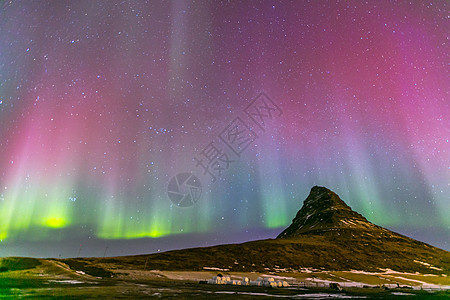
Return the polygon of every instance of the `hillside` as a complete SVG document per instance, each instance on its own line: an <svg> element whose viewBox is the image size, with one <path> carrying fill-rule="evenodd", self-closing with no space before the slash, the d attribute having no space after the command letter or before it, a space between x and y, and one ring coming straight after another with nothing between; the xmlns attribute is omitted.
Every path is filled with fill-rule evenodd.
<svg viewBox="0 0 450 300"><path fill-rule="evenodd" d="M74 267L81 264L87 267L91 265L102 266L109 270L117 269L199 271L209 268L217 268L232 271L258 272L271 271L275 272L280 271L294 272L304 269L328 270L335 271L360 270L375 272L385 269L390 269L401 272L450 275L450 252L432 246L396 233L371 223L365 218L353 210L333 192L326 188L317 186L313 188L290 226L275 239L253 241L240 244L232 244L172 251L155 254L108 258L66 259L62 261Z"/></svg>

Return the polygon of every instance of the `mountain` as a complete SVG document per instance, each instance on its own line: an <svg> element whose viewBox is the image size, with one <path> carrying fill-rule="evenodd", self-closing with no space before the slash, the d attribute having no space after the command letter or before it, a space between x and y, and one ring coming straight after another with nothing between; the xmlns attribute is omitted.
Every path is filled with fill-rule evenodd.
<svg viewBox="0 0 450 300"><path fill-rule="evenodd" d="M277 238L290 238L307 233L318 233L332 230L337 231L344 229L358 229L364 231L373 231L382 230L382 228L370 223L365 217L354 211L343 201L339 197L339 196L327 188L315 186L311 190L309 195L304 202L303 206L298 212L291 225L280 234Z"/></svg>
<svg viewBox="0 0 450 300"><path fill-rule="evenodd" d="M390 269L401 272L418 272L424 274L450 275L450 252L432 246L396 233L371 223L364 217L353 210L333 192L326 188L314 186L289 227L284 230L276 239L260 240L243 243L171 251L146 255L105 258L78 258L61 260L71 267L85 271L91 266L102 266L107 270L122 269L145 270L173 270L200 271L210 267L233 271L258 272L278 271L293 272L307 268L319 270L342 271L352 270L375 271Z"/></svg>

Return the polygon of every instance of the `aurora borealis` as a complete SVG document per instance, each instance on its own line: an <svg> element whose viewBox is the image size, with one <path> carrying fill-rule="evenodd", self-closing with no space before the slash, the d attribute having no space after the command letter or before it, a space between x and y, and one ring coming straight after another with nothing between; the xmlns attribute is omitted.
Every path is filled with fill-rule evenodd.
<svg viewBox="0 0 450 300"><path fill-rule="evenodd" d="M83 245L83 255L101 255L105 247L110 247L109 254L130 254L227 242L238 242L276 235L289 225L313 185L331 188L348 204L372 222L450 251L450 123L448 23L448 1L220 1L0 1L0 256L22 255L35 256L76 256L79 245ZM255 125L256 139L215 183L205 176L193 160L211 141L226 149L218 135L237 117L252 125L244 110L260 93L266 93L283 112L262 130ZM177 207L168 199L167 186L170 179L180 172L191 172L200 178L203 190L201 198L191 207ZM74 251L64 247L71 243L78 245Z"/></svg>

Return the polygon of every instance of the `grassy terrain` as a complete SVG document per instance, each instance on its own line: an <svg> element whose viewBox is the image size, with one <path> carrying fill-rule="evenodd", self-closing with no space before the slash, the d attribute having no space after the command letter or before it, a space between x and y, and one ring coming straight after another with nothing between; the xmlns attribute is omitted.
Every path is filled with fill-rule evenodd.
<svg viewBox="0 0 450 300"><path fill-rule="evenodd" d="M41 263L38 259L30 258L8 257L10 258L0 258L0 273L3 272L21 270L33 269L34 268L41 264Z"/></svg>
<svg viewBox="0 0 450 300"><path fill-rule="evenodd" d="M394 234L367 235L357 230L348 229L341 231L339 236L334 233L325 233L321 235L304 235L291 239L280 239L266 240L201 248L196 248L146 255L106 258L73 259L61 261L71 264L77 261L87 265L106 266L110 269L118 268L123 269L150 270L173 270L202 271L206 267L214 267L222 269L228 269L235 272L250 271L260 272L284 269L292 271L307 268L335 271L361 270L375 272L384 269L390 269L402 272L443 275L450 275L450 252L445 251L411 239ZM414 261L425 262L432 267L425 265Z"/></svg>
<svg viewBox="0 0 450 300"><path fill-rule="evenodd" d="M391 298L396 299L400 297L395 293L401 293L425 299L444 299L450 296L450 290L444 291L436 290L432 292L418 290L404 289L361 288L365 285L380 285L388 283L404 282L396 277L408 278L436 284L446 285L450 283L447 276L395 273L391 271L368 274L357 274L346 271L338 271L276 272L269 271L261 272L238 272L232 271L220 272L236 279L247 277L253 280L263 275L285 277L291 284L293 288L275 289L263 287L256 287L205 285L198 284L199 280L210 279L218 271L179 271L137 270L126 268L117 264L113 264L102 262L99 266L87 259L71 260L67 263L52 259L48 260L40 259L34 263L35 267L31 267L28 258L13 258L21 270L7 271L0 273L0 298L14 299L19 298L32 299L36 298L45 299L54 299L61 296L66 299L87 298L119 298L168 297L185 299L195 297L213 299L267 299L283 296L289 297L322 294L331 296L335 294L350 296L363 296L369 299ZM339 282L345 291L334 291L327 288L329 282ZM359 288L355 288L355 282L359 282ZM315 284L324 280L324 284ZM352 281L352 286L346 285Z"/></svg>

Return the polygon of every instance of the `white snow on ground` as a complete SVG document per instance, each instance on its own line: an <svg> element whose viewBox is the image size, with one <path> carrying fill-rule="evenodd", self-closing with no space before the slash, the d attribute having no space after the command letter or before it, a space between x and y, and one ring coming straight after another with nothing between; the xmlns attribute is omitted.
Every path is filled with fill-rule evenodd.
<svg viewBox="0 0 450 300"><path fill-rule="evenodd" d="M273 278L277 280L296 280L295 278L291 277L280 276L270 275L262 274L261 277L269 277Z"/></svg>
<svg viewBox="0 0 450 300"><path fill-rule="evenodd" d="M284 268L274 268L274 271L277 272L288 272L288 269Z"/></svg>
<svg viewBox="0 0 450 300"><path fill-rule="evenodd" d="M215 267L203 267L203 269L208 270L223 271L229 271L229 269L223 269Z"/></svg>
<svg viewBox="0 0 450 300"><path fill-rule="evenodd" d="M403 277L399 276L395 276L396 279L400 279L401 280L413 282L418 283L422 285L431 285L425 282L413 279Z"/></svg>
<svg viewBox="0 0 450 300"><path fill-rule="evenodd" d="M428 263L416 260L412 260L415 262L426 266L430 266L430 264Z"/></svg>
<svg viewBox="0 0 450 300"><path fill-rule="evenodd" d="M369 272L358 270L352 270L348 272L353 273L360 274L371 275L377 274L379 273Z"/></svg>
<svg viewBox="0 0 450 300"><path fill-rule="evenodd" d="M401 274L414 275L418 275L421 273L417 272L415 273L401 272L395 271L391 269L387 268L388 269L384 269L380 268L380 270L384 271L384 273L374 273L377 274ZM373 272L372 274L374 274Z"/></svg>
<svg viewBox="0 0 450 300"><path fill-rule="evenodd" d="M324 279L312 278L306 278L305 281L309 281L311 283L316 283L316 282L320 283L324 283L328 284L331 283L335 283L335 281L323 280Z"/></svg>
<svg viewBox="0 0 450 300"><path fill-rule="evenodd" d="M303 273L311 273L317 270L314 269L312 268L301 268L299 271Z"/></svg>
<svg viewBox="0 0 450 300"><path fill-rule="evenodd" d="M443 269L433 266L431 264L424 262L416 260L412 260L415 262L423 265L431 269L437 270L439 271L443 271Z"/></svg>
<svg viewBox="0 0 450 300"><path fill-rule="evenodd" d="M345 271L342 272L348 272L357 274L374 275L397 275L395 274L404 275L411 275L430 276L439 276L435 274L422 274L418 272L414 273L402 272L394 271L390 269L379 269L385 272L369 272L357 270Z"/></svg>
<svg viewBox="0 0 450 300"><path fill-rule="evenodd" d="M450 286L442 285L431 284L423 281L407 278L399 276L395 276L396 279L405 280L403 281L408 281L420 284L420 286L413 286L414 289L421 289L419 288L428 289L438 289L449 290L450 288Z"/></svg>
<svg viewBox="0 0 450 300"><path fill-rule="evenodd" d="M415 273L399 272L388 269L382 269L382 272L370 272L357 270L343 271L343 274L348 273L361 274L373 276L376 276L381 279L389 281L392 283L384 283L383 285L390 288L397 288L397 281L403 281L404 283L399 282L400 286L408 285L415 289L428 289L433 290L437 289L446 290L450 290L450 285L441 285L428 283L420 280L404 277L405 275L416 276L418 275L423 276L439 276L434 274L425 274ZM326 280L318 278L307 278L300 281L293 277L260 274L259 276L263 278L273 278L277 281L287 280L291 284L294 282L300 286L315 286L328 287L330 283L337 283L342 287L361 287L365 286L374 287L379 286L379 284L375 285L357 281L354 281L350 279L336 275L331 273L325 272L329 275L333 276L337 279ZM171 279L184 280L205 280L205 278L201 276L196 277L188 276L182 273L176 275L172 274L168 275L164 275ZM228 270L215 267L202 267L206 270L219 271L228 271ZM302 273L310 273L318 271L311 268L302 268ZM235 275L227 275L232 277L232 279L241 279L241 276Z"/></svg>
<svg viewBox="0 0 450 300"><path fill-rule="evenodd" d="M75 280L49 280L49 282L57 283L68 284L81 284L86 283L81 281Z"/></svg>
<svg viewBox="0 0 450 300"><path fill-rule="evenodd" d="M393 292L390 294L394 295L403 296L415 296L415 294L408 293L398 292Z"/></svg>
<svg viewBox="0 0 450 300"><path fill-rule="evenodd" d="M434 276L438 276L434 274L421 274L417 272L416 273L400 272L394 271L390 269L380 269L385 272L368 272L356 270L349 271L352 273L370 275L376 275L381 276L390 275L386 277L382 277L385 279L392 280L396 279L418 284L420 286L411 286L415 289L421 289L419 288L428 289L441 289L446 290L450 289L450 286L444 285L431 284L426 282L414 279L402 277L401 275L407 275ZM396 287L396 284L384 284L385 286L392 287Z"/></svg>

